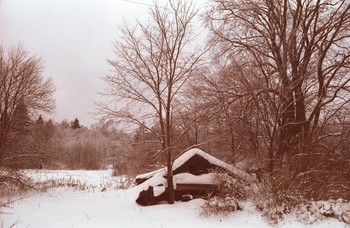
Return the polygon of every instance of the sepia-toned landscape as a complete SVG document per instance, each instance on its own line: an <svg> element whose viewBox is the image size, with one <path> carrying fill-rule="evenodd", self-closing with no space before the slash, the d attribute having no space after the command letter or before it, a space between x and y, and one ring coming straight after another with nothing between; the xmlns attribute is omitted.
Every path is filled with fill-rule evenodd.
<svg viewBox="0 0 350 228"><path fill-rule="evenodd" d="M0 227L282 227L350 227L350 2L346 0L175 0L141 1L115 0L80 2L31 0L25 3L3 0L0 6Z"/></svg>

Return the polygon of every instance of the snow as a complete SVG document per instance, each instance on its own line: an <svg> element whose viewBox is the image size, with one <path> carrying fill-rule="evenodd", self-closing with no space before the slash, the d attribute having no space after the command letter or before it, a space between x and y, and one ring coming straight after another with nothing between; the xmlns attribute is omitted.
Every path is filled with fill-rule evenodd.
<svg viewBox="0 0 350 228"><path fill-rule="evenodd" d="M166 180L160 172L149 179L137 186L132 189L134 189L138 191L147 190L149 186L153 187L155 186L162 185L166 185Z"/></svg>
<svg viewBox="0 0 350 228"><path fill-rule="evenodd" d="M181 174L174 175L173 179L175 184L216 184L216 177L220 174L211 173L199 175L195 175L188 173L179 173Z"/></svg>
<svg viewBox="0 0 350 228"><path fill-rule="evenodd" d="M148 179L155 175L155 174L160 173L164 174L166 173L162 171L164 171L164 168L162 168L160 169L146 173L142 174L136 176L136 179Z"/></svg>
<svg viewBox="0 0 350 228"><path fill-rule="evenodd" d="M166 189L165 185L161 185L163 186L157 186L153 187L153 192L155 197L159 196L163 193L164 193Z"/></svg>
<svg viewBox="0 0 350 228"><path fill-rule="evenodd" d="M271 227L261 216L259 212L255 209L254 205L248 202L243 206L243 210L235 212L227 216L215 216L205 217L200 215L201 211L201 207L205 201L201 199L197 199L187 202L177 202L173 205L164 204L145 207L138 205L135 201L141 188L143 188L150 184L154 184L165 179L160 175L156 175L145 183L126 190L119 189L115 189L114 186L118 186L123 179L119 177L111 177L111 171L42 171L37 172L27 171L28 175L41 181L45 181L48 178L61 181L63 179L68 181L77 180L81 185L88 186L95 186L95 188L80 190L68 187L61 187L49 189L47 192L34 192L28 193L24 196L13 196L13 200L18 199L8 207L0 208L0 227L35 227L139 227L147 228L154 227L164 227L168 228L177 227L199 227L203 228L222 227ZM316 224L307 226L301 223L295 221L295 217L291 216L281 222L277 227L344 227L345 224L333 219L329 219Z"/></svg>

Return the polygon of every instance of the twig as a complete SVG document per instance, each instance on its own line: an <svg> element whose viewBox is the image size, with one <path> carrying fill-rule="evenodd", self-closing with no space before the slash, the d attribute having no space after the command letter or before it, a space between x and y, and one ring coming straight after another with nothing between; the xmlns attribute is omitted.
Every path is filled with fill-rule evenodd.
<svg viewBox="0 0 350 228"><path fill-rule="evenodd" d="M14 227L22 221L18 218L15 222L16 223L13 223L10 227L10 228Z"/></svg>
<svg viewBox="0 0 350 228"><path fill-rule="evenodd" d="M87 220L90 220L89 216L84 212L85 216L89 219Z"/></svg>

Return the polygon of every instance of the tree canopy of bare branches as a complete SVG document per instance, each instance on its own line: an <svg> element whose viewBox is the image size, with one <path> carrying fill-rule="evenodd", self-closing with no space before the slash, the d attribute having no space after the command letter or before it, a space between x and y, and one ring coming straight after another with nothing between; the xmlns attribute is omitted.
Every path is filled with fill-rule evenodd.
<svg viewBox="0 0 350 228"><path fill-rule="evenodd" d="M303 0L214 0L207 16L207 23L213 34L212 41L216 43L220 51L220 55L230 59L233 65L239 63L244 80L240 80L241 84L248 85L250 93L258 102L269 99L276 102L274 116L267 119L272 121L271 127L276 126L278 130L277 149L271 157L271 166L273 160L280 162L288 161L302 152L306 154L312 150L311 142L317 138L317 132L321 125L325 123L329 117L337 114L350 100L349 90L350 74L350 2L346 0Z"/></svg>
<svg viewBox="0 0 350 228"><path fill-rule="evenodd" d="M111 102L99 105L103 113L107 114L128 125L141 126L156 135L164 153L167 155L168 185L170 190L169 199L170 204L174 202L174 198L171 167L173 158L172 152L174 140L173 135L173 115L175 111L174 107L184 89L186 84L198 67L204 53L195 43L196 34L193 25L196 14L194 4L190 1L179 1L171 0L163 6L157 3L149 10L150 16L148 21L137 21L135 25L125 24L120 27L121 37L115 41L114 46L115 58L107 60L114 70L114 74L107 76L105 80L108 86L104 94L111 98Z"/></svg>
<svg viewBox="0 0 350 228"><path fill-rule="evenodd" d="M21 46L15 46L17 47L8 48L0 47L0 165L10 162L11 157L5 156L5 151L13 138L22 133L21 131L28 123L26 118L30 118L35 112L40 111L51 112L54 108L54 101L53 97L54 87L51 79L46 79L41 75L42 71L41 61L39 58L32 56Z"/></svg>

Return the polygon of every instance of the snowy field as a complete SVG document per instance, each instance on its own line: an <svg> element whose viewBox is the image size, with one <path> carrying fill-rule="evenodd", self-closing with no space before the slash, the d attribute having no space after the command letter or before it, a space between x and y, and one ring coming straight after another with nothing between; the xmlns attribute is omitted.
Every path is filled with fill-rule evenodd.
<svg viewBox="0 0 350 228"><path fill-rule="evenodd" d="M11 205L0 209L0 227L115 227L140 227L144 228L193 227L207 228L220 227L271 227L261 216L251 203L246 203L242 211L238 211L228 216L217 216L205 217L200 215L204 200L193 200L189 202L177 202L173 205L165 204L145 207L137 205L135 201L142 186L137 186L126 190L120 189L124 177L111 177L111 171L41 171L27 171L28 175L38 182L53 185L45 192L31 192L24 196L13 197ZM334 219L330 219L311 225L305 225L298 223L292 215L277 225L277 227L330 227L335 228L346 227L346 225Z"/></svg>

